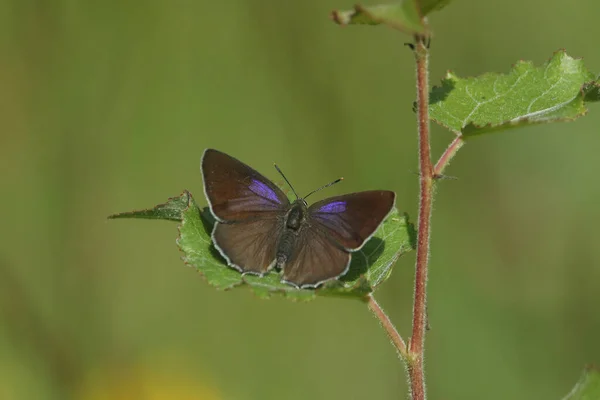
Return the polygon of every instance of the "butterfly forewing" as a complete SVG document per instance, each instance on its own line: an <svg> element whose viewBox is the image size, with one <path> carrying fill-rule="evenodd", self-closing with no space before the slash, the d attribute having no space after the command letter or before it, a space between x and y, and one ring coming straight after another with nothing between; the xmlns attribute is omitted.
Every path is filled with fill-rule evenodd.
<svg viewBox="0 0 600 400"><path fill-rule="evenodd" d="M310 227L307 227L300 232L296 245L296 250L291 258L285 265L283 269L283 281L303 288L310 287L315 287L328 280L341 276L347 272L350 262L351 256L348 252L332 243L321 231Z"/></svg>
<svg viewBox="0 0 600 400"><path fill-rule="evenodd" d="M268 271L269 267L274 264L276 252L276 245L282 229L282 224L272 218L251 220L234 223L217 223L212 234L214 243L224 257L227 258L228 264L243 272L263 273Z"/></svg>
<svg viewBox="0 0 600 400"><path fill-rule="evenodd" d="M202 169L205 192L211 207L212 212L219 221L240 221L250 218L267 218L274 213L282 213L289 205L289 201L284 193L272 182L250 167L229 155L213 149L207 149L202 159Z"/></svg>
<svg viewBox="0 0 600 400"><path fill-rule="evenodd" d="M335 242L345 249L352 251L359 250L373 234L394 206L395 194L390 191L365 191L333 197L317 202L309 207L309 213L311 224L316 229L321 230Z"/></svg>

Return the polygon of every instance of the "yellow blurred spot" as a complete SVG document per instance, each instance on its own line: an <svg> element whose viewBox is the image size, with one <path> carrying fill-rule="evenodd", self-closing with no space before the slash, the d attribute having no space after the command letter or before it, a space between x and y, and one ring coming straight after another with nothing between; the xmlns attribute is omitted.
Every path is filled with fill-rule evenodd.
<svg viewBox="0 0 600 400"><path fill-rule="evenodd" d="M120 366L110 371L103 370L96 373L81 387L76 398L82 400L219 400L223 398L214 387L208 384L204 376L200 374L191 374L186 371L175 371L162 368L152 369L142 366L133 366L127 369Z"/></svg>

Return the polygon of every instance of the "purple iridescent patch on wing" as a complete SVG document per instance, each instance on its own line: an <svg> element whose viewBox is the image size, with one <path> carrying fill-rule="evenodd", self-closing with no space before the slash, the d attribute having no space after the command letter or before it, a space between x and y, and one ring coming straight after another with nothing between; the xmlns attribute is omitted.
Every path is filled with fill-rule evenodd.
<svg viewBox="0 0 600 400"><path fill-rule="evenodd" d="M326 204L318 209L318 212L325 213L340 213L345 211L346 209L346 202L344 201L336 201Z"/></svg>
<svg viewBox="0 0 600 400"><path fill-rule="evenodd" d="M253 179L249 187L250 191L251 191L259 196L272 201L278 204L282 203L281 202L278 197L276 193L268 186L264 183L257 180Z"/></svg>

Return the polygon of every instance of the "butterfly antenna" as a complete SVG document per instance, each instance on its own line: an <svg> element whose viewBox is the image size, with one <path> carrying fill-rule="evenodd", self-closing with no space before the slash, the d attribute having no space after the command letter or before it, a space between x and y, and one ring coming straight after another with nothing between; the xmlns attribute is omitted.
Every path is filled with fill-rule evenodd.
<svg viewBox="0 0 600 400"><path fill-rule="evenodd" d="M308 198L311 195L323 189L338 183L344 179L342 176L334 181L327 184L315 190L314 190L304 197L304 199Z"/></svg>
<svg viewBox="0 0 600 400"><path fill-rule="evenodd" d="M275 163L274 166L276 169L284 179L295 195L298 200L299 197L295 191L293 187L286 177L280 169Z"/></svg>

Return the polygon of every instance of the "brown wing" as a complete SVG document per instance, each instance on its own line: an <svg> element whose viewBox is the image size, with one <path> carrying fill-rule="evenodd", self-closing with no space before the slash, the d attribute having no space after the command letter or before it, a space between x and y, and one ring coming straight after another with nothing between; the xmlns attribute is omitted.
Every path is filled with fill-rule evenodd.
<svg viewBox="0 0 600 400"><path fill-rule="evenodd" d="M395 192L378 190L353 193L329 198L313 204L309 208L309 216L311 224L322 231L329 237L341 246L349 251L355 251L361 248L376 230L393 208L395 200Z"/></svg>
<svg viewBox="0 0 600 400"><path fill-rule="evenodd" d="M282 222L277 218L266 218L268 219L251 220L235 223L215 223L212 235L215 246L227 261L229 265L242 272L265 273L274 263L276 251L276 244L282 228Z"/></svg>
<svg viewBox="0 0 600 400"><path fill-rule="evenodd" d="M289 206L289 201L284 193L271 181L247 165L224 153L213 149L207 149L204 153L201 165L204 183L204 189L212 212L219 221L239 221L249 218L262 218L274 213L281 212Z"/></svg>
<svg viewBox="0 0 600 400"><path fill-rule="evenodd" d="M317 230L307 227L301 232L296 243L295 251L291 258L283 267L283 281L302 288L311 287L315 287L328 280L337 278L346 273L350 264L351 259L351 255L336 245Z"/></svg>

